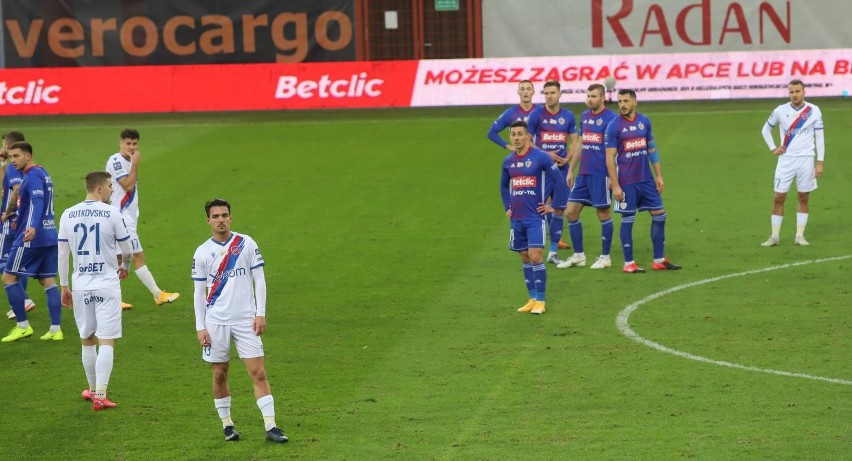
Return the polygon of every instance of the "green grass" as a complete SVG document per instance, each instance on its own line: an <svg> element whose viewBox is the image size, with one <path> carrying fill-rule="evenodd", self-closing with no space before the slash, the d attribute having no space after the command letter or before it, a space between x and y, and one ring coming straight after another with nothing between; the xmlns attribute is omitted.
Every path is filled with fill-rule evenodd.
<svg viewBox="0 0 852 461"><path fill-rule="evenodd" d="M826 172L811 200L810 247L792 246L795 200L788 201L780 248L759 248L769 232L774 162L758 132L776 100L639 104L653 121L666 181L667 253L684 271L628 276L616 270L549 269L548 314L538 317L514 313L526 297L518 257L507 249L508 228L499 199L499 169L503 155L484 135L500 108L22 118L2 120L5 127L24 131L57 186L57 212L83 199L82 177L116 152L119 130L131 125L141 131L141 233L148 264L161 287L184 294L176 304L157 307L134 275L123 286L125 298L136 306L124 315L124 338L118 342L109 396L120 404L118 410L95 413L78 397L85 384L72 315L64 311L65 342L53 344L31 339L0 347L3 431L0 447L16 459L179 460L570 459L842 459L852 452L852 386L722 367L662 353L621 335L615 319L626 306L665 289L728 274L852 253L852 235L848 230L852 161L845 151L852 142L852 116L846 100L819 100L827 124ZM677 291L642 305L630 316L630 325L639 335L679 351L749 366L852 381L849 259L734 277ZM292 441L285 447L264 443L262 422L241 364L232 366L233 416L244 440L226 445L212 402L209 373L195 339L189 272L192 253L211 231L204 221L203 203L216 195L231 200L234 230L251 234L264 252L269 290L268 332L264 336L268 371L279 419ZM647 213L637 218L635 258L647 265L651 258ZM600 231L592 212L584 211L587 254L597 256ZM39 336L49 324L43 294L30 285L39 307L30 317ZM613 265L622 261L616 246Z"/></svg>

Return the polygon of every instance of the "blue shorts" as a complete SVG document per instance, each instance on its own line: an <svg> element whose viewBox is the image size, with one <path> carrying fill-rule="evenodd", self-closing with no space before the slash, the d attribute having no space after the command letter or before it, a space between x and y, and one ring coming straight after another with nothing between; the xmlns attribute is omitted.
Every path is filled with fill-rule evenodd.
<svg viewBox="0 0 852 461"><path fill-rule="evenodd" d="M609 177L602 175L579 175L576 179L575 185L570 194L569 198L569 202L578 202L584 205L600 209L605 209L610 208L612 204Z"/></svg>
<svg viewBox="0 0 852 461"><path fill-rule="evenodd" d="M615 201L615 211L622 213L634 213L638 211L647 211L664 209L661 197L657 190L654 182L646 181L622 186L624 194L624 201Z"/></svg>
<svg viewBox="0 0 852 461"><path fill-rule="evenodd" d="M39 279L54 277L57 275L58 265L58 245L34 248L26 247L12 247L9 254L9 258L6 262L5 269L7 273Z"/></svg>
<svg viewBox="0 0 852 461"><path fill-rule="evenodd" d="M531 220L512 220L511 224L509 248L514 251L525 251L531 248L544 248L546 232L546 225L544 219L533 219Z"/></svg>
<svg viewBox="0 0 852 461"><path fill-rule="evenodd" d="M8 259L10 250L14 241L15 235L12 233L8 233L6 234L0 234L0 264L4 265Z"/></svg>
<svg viewBox="0 0 852 461"><path fill-rule="evenodd" d="M559 209L563 209L567 208L567 200L562 203L556 203L552 201L553 197L554 199L555 186L552 181L551 181L546 184L545 199L549 198L551 199L551 207ZM565 181L567 186L567 172L568 166L567 164L563 167L559 167L560 175Z"/></svg>

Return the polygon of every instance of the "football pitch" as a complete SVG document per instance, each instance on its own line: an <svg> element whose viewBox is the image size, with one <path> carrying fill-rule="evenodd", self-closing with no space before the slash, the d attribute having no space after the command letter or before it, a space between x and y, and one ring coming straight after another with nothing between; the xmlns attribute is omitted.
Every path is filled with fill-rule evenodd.
<svg viewBox="0 0 852 461"><path fill-rule="evenodd" d="M623 275L618 241L613 247L613 269L548 268L547 314L538 317L514 312L527 298L518 257L507 249L509 228L499 195L500 167L505 154L484 136L503 107L219 114L83 116L1 119L4 130L22 130L34 147L34 160L48 169L56 187L56 214L85 198L82 178L118 150L118 133L127 126L140 130L140 235L149 267L162 289L183 294L174 304L157 306L133 273L122 285L125 300L136 306L124 314L124 336L117 344L109 394L119 408L95 413L79 394L86 385L72 313L63 310L64 342L39 341L49 324L44 293L32 282L34 337L0 346L3 458L50 460L488 460L849 459L852 448L852 235L848 211L852 209L852 113L848 99L818 99L826 125L826 170L812 196L807 247L794 246L795 193L788 198L780 247L760 248L769 233L774 161L759 132L776 101L641 103L637 109L652 119L666 185L667 254L683 271ZM264 253L268 291L268 329L263 338L278 421L291 440L284 446L264 442L263 423L242 365L234 359L231 367L232 415L243 440L226 444L212 400L209 367L202 362L194 328L190 266L195 247L211 236L202 205L217 195L232 202L233 230L251 235ZM651 269L650 216L639 214L634 233L636 262ZM588 260L599 255L600 228L592 210L582 214ZM579 100L567 107L579 115Z"/></svg>

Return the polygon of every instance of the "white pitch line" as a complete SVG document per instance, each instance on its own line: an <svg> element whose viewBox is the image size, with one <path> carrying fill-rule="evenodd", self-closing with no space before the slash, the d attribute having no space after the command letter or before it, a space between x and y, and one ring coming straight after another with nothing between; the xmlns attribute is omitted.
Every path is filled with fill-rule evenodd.
<svg viewBox="0 0 852 461"><path fill-rule="evenodd" d="M803 261L720 276L676 286L650 295L624 308L619 314L616 320L616 324L620 332L629 338L660 351L688 359L715 365L750 371L760 372L790 377L802 378L839 384L852 385L852 381L843 379L824 377L806 374L743 365L725 361L716 360L673 349L643 337L634 331L628 324L630 315L645 303L677 291L726 279L817 263L843 260L852 258L852 255L834 257Z"/></svg>

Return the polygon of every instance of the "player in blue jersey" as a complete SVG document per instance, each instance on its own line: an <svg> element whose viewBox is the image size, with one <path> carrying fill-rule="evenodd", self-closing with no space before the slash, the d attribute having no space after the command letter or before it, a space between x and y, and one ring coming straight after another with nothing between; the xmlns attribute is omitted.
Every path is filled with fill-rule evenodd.
<svg viewBox="0 0 852 461"><path fill-rule="evenodd" d="M505 129L509 127L514 121L527 121L530 114L536 107L532 102L532 98L534 94L534 87L531 81L524 80L519 83L517 92L520 98L520 103L506 110L494 121L489 130L487 136L490 140L502 148L509 150L513 150L512 144L507 142L501 138L499 134Z"/></svg>
<svg viewBox="0 0 852 461"><path fill-rule="evenodd" d="M12 228L12 222L10 218L14 216L17 205L18 189L22 179L21 173L17 170L11 164L7 165L8 159L8 147L17 142L25 141L24 135L16 131L10 131L4 135L0 143L0 177L2 177L2 198L0 202L0 236L0 267L5 267L9 252L14 239L14 232ZM25 302L25 311L30 312L37 306L27 295ZM21 277L20 282L26 292L27 277ZM6 316L11 320L16 318L14 312L10 309Z"/></svg>
<svg viewBox="0 0 852 461"><path fill-rule="evenodd" d="M567 184L558 167L547 153L533 146L526 123L521 120L511 123L510 138L515 150L503 160L501 179L501 194L506 214L511 223L510 238L510 249L519 253L523 264L524 277L529 295L528 302L517 311L526 313L541 314L545 312L546 273L543 257L546 228L544 214L553 212L554 208L546 203L548 182L554 183L554 195L553 204L564 203L568 194Z"/></svg>
<svg viewBox="0 0 852 461"><path fill-rule="evenodd" d="M651 231L654 259L652 270L676 270L682 267L670 262L664 255L666 215L661 198L664 186L657 150L652 144L654 139L650 120L646 116L635 111L637 103L635 91L623 88L617 93L620 115L607 126L604 139L608 174L611 182L616 211L622 214L620 236L624 257L624 273L644 273L645 271L636 264L633 257L633 225L637 211L649 211L652 218ZM649 165L653 164L654 174Z"/></svg>
<svg viewBox="0 0 852 461"><path fill-rule="evenodd" d="M614 230L611 214L611 198L604 143L605 128L619 115L604 106L605 86L600 84L593 84L588 87L586 103L589 108L580 115L581 154L571 158L568 176L569 185L574 181L573 174L579 162L579 172L570 194L566 212L571 240L575 253L566 261L556 266L562 268L587 265L584 251L583 232L580 214L585 205L594 207L601 225L601 233L602 247L601 256L592 264L591 269L602 269L611 266L610 252Z"/></svg>
<svg viewBox="0 0 852 461"><path fill-rule="evenodd" d="M544 85L545 106L536 107L529 116L528 125L536 145L549 154L559 168L563 178L567 181L570 158L576 156L579 144L574 114L564 108L560 108L561 86L557 80L548 80ZM563 211L568 203L552 203L555 210L550 220L550 248L547 259L548 262L558 264L562 262L558 257L557 252L558 248L567 248L567 245L559 246L564 228ZM551 199L553 190L549 191Z"/></svg>
<svg viewBox="0 0 852 461"><path fill-rule="evenodd" d="M33 335L33 328L28 322L24 306L26 294L19 281L20 277L25 276L38 279L45 290L51 322L50 330L40 338L46 340L64 340L60 325L61 315L60 292L55 282L58 266L57 232L53 207L54 197L52 180L46 170L33 162L33 148L28 142L18 142L10 146L9 155L13 166L24 174L19 190L18 207L14 224L15 236L2 278L9 302L16 316L17 324L6 337L2 338L2 342L12 342Z"/></svg>

